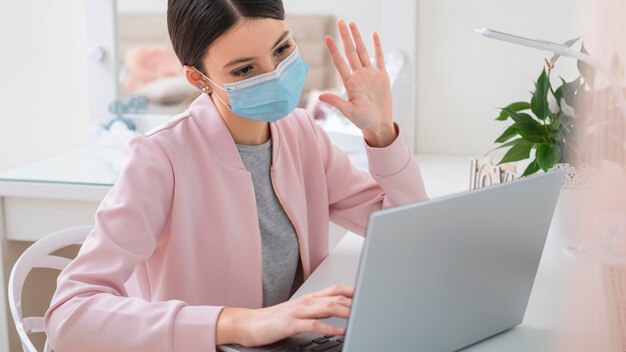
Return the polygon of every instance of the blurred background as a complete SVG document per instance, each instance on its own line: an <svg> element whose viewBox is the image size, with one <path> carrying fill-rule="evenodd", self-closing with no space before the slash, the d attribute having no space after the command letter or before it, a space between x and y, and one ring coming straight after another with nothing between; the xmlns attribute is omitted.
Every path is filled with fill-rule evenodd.
<svg viewBox="0 0 626 352"><path fill-rule="evenodd" d="M323 0L312 2L286 0L284 4L288 15L294 15L293 30L300 45L308 45L307 58L318 69L309 74L306 90L331 88L335 85L334 74L322 41L323 35L334 32L337 18L356 21L368 39L373 31L380 31L385 51L400 50L406 57L405 70L399 79L407 81L402 91L405 108L396 112L395 118L411 129L404 133L417 152L480 155L491 149L493 138L505 128L493 122L498 108L515 99L525 98L530 85L540 70L545 53L487 40L474 33L475 26L485 26L521 35L561 42L582 35L582 0L527 1L521 2L489 0L466 1L456 0L431 1L371 0L367 4L354 0L339 1ZM194 90L174 74L179 68L173 53L166 50L170 45L165 20L166 0L118 0L116 8L110 9L109 1L93 0L40 1L35 4L6 0L1 2L1 41L4 55L0 58L2 100L0 113L3 123L0 132L0 169L9 168L87 142L92 124L114 116L107 109L112 100L137 92L149 99L148 113L170 115L185 109L179 106ZM148 59L156 56L162 59L155 63ZM97 46L105 51L101 59ZM372 50L371 39L366 44Z"/></svg>

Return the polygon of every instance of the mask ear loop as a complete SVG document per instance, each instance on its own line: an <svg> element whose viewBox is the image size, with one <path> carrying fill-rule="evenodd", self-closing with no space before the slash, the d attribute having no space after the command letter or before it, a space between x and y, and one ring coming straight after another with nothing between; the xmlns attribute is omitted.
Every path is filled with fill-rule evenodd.
<svg viewBox="0 0 626 352"><path fill-rule="evenodd" d="M205 79L211 83L218 88L225 92L227 92L224 88L219 85L206 76L201 72L194 67L192 66L193 69ZM231 106L225 103L219 95L220 94L216 94L217 97L220 102L232 112L234 113L232 110ZM202 87L200 83L199 82L198 86L203 92L207 92L208 88L208 86Z"/></svg>

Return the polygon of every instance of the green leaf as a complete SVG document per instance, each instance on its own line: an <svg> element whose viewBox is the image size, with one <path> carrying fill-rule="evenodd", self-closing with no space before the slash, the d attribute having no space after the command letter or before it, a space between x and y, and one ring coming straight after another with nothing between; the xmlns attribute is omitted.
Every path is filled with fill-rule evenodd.
<svg viewBox="0 0 626 352"><path fill-rule="evenodd" d="M581 85L581 79L580 77L570 82L566 82L561 76L560 78L562 83L560 87L555 91L555 96L560 105L561 101L561 98L565 99L566 103L571 106L575 105L574 104L574 100L576 96L578 90Z"/></svg>
<svg viewBox="0 0 626 352"><path fill-rule="evenodd" d="M508 162L512 162L527 159L534 144L534 143L528 141L523 139L520 139L510 148L499 163L500 164Z"/></svg>
<svg viewBox="0 0 626 352"><path fill-rule="evenodd" d="M484 154L487 155L496 150L510 146L511 146L517 143L519 141L524 139L519 138L521 139L518 139L502 144L499 146L495 148L494 148L486 153Z"/></svg>
<svg viewBox="0 0 626 352"><path fill-rule="evenodd" d="M559 130L553 130L550 135L551 139L555 140L559 140L563 139L563 136L561 131Z"/></svg>
<svg viewBox="0 0 626 352"><path fill-rule="evenodd" d="M515 102L510 104L504 108L501 109L501 113L500 114L495 120L502 121L506 120L509 116L509 114L505 109L516 112L530 109L530 105L528 102L524 102L520 101L521 102Z"/></svg>
<svg viewBox="0 0 626 352"><path fill-rule="evenodd" d="M536 88L530 103L532 112L541 120L545 119L548 115L550 111L549 110L547 99L547 95L550 83L547 74L544 68L536 83Z"/></svg>
<svg viewBox="0 0 626 352"><path fill-rule="evenodd" d="M518 122L514 123L511 127L516 129L521 136L525 139L531 142L538 143L544 143L546 142L544 130L540 126L537 121L531 122Z"/></svg>
<svg viewBox="0 0 626 352"><path fill-rule="evenodd" d="M515 122L536 123L537 123L537 121L533 119L530 115L526 113L518 112L511 110L507 108L503 108Z"/></svg>
<svg viewBox="0 0 626 352"><path fill-rule="evenodd" d="M539 146L537 150L537 156L536 160L540 168L546 172L553 166L560 161L561 157L561 150L557 145L544 143Z"/></svg>
<svg viewBox="0 0 626 352"><path fill-rule="evenodd" d="M553 139L557 139L557 137L554 137L555 133L561 132L560 131L561 121L563 114L562 112L557 113L559 114L554 115L550 122L550 128L551 130L549 136Z"/></svg>
<svg viewBox="0 0 626 352"><path fill-rule="evenodd" d="M593 87L593 83L595 79L596 70L590 65L584 61L578 60L577 62L577 66L579 71L581 75L585 80L587 84L591 87ZM583 43L582 47L580 52L584 54L589 54L585 48Z"/></svg>
<svg viewBox="0 0 626 352"><path fill-rule="evenodd" d="M525 170L522 175L522 177L525 177L535 173L540 170L540 168L537 162L537 159L535 159L529 164Z"/></svg>
<svg viewBox="0 0 626 352"><path fill-rule="evenodd" d="M495 141L495 143L503 143L507 141L516 135L517 135L518 131L517 129L511 126L510 125Z"/></svg>

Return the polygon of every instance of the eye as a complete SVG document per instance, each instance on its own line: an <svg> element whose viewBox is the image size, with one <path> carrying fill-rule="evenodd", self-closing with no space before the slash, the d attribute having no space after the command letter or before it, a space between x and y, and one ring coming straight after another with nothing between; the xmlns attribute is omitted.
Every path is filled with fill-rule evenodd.
<svg viewBox="0 0 626 352"><path fill-rule="evenodd" d="M253 68L253 66L252 65L248 65L231 73L235 77L242 77L249 73Z"/></svg>
<svg viewBox="0 0 626 352"><path fill-rule="evenodd" d="M290 43L288 42L282 46L276 49L275 51L275 55L283 55L292 47Z"/></svg>

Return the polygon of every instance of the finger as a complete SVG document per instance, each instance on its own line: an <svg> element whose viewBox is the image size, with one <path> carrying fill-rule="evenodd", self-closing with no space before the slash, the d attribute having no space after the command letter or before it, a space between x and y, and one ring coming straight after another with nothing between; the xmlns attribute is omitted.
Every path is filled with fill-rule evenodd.
<svg viewBox="0 0 626 352"><path fill-rule="evenodd" d="M350 27L353 38L356 45L356 49L362 66L367 68L371 66L370 60L368 52L356 23L350 22Z"/></svg>
<svg viewBox="0 0 626 352"><path fill-rule="evenodd" d="M350 103L337 95L328 93L324 93L319 96L319 100L323 102L331 105L336 108L345 116L349 116L349 112L351 107Z"/></svg>
<svg viewBox="0 0 626 352"><path fill-rule="evenodd" d="M341 328L330 325L323 323L318 320L311 319L303 320L299 319L294 322L294 327L298 333L305 332L313 332L325 335L341 336L345 335L345 328Z"/></svg>
<svg viewBox="0 0 626 352"><path fill-rule="evenodd" d="M343 305L337 304L331 301L327 300L328 301L321 301L314 305L308 306L302 306L297 309L296 317L304 319L323 319L333 317L337 317L345 319L349 318L350 308Z"/></svg>
<svg viewBox="0 0 626 352"><path fill-rule="evenodd" d="M350 77L351 71L349 67L339 51L335 42L332 37L326 35L325 40L326 44L334 64L338 71L341 77L344 82Z"/></svg>
<svg viewBox="0 0 626 352"><path fill-rule="evenodd" d="M381 69L385 69L385 61L382 47L380 38L377 32L373 32L373 39L375 50L375 55L377 68Z"/></svg>
<svg viewBox="0 0 626 352"><path fill-rule="evenodd" d="M351 308L352 302L352 298L350 298L343 296L339 295L337 296L331 296L329 299L330 301L335 303L346 307Z"/></svg>
<svg viewBox="0 0 626 352"><path fill-rule="evenodd" d="M336 284L325 289L317 292L312 293L312 297L316 297L335 296L340 295L345 297L352 298L354 293L354 287L338 284Z"/></svg>
<svg viewBox="0 0 626 352"><path fill-rule="evenodd" d="M347 26L344 20L340 20L338 23L339 32L343 43L344 48L344 52L349 62L353 72L363 67L361 63L357 53L354 45L353 40L350 34Z"/></svg>
<svg viewBox="0 0 626 352"><path fill-rule="evenodd" d="M352 298L347 297L342 295L336 295L334 296L330 296L310 297L310 299L302 302L301 304L305 306L309 306L328 303L336 304L350 308L352 304Z"/></svg>

